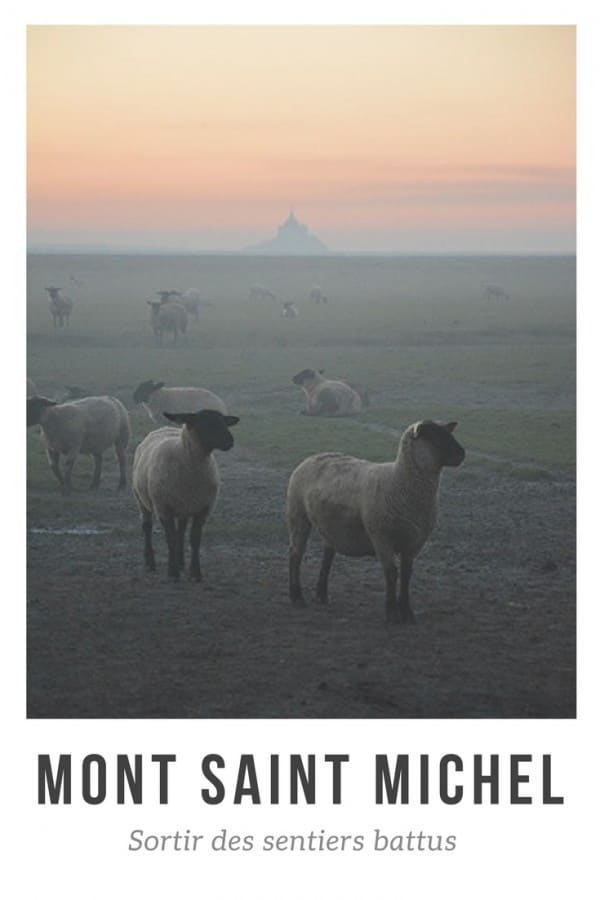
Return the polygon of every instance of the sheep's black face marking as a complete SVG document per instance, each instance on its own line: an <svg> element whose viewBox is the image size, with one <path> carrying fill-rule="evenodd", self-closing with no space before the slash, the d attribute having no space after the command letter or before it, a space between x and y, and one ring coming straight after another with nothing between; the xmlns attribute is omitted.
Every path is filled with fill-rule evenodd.
<svg viewBox="0 0 600 900"><path fill-rule="evenodd" d="M305 368L295 375L292 380L294 384L301 385L306 381L308 381L314 378L316 374L315 370L309 368Z"/></svg>
<svg viewBox="0 0 600 900"><path fill-rule="evenodd" d="M228 430L239 422L239 418L235 416L224 415L215 410L202 410L195 413L163 413L168 419L179 424L185 424L191 432L197 436L205 449L209 453L216 449L226 451L232 448L234 443L233 435Z"/></svg>
<svg viewBox="0 0 600 900"><path fill-rule="evenodd" d="M27 427L39 424L41 414L43 409L49 406L53 406L57 405L57 401L36 395L27 399L27 414L26 423Z"/></svg>
<svg viewBox="0 0 600 900"><path fill-rule="evenodd" d="M161 382L156 383L151 380L147 380L139 384L134 393L133 396L134 403L146 402L154 391L158 390L159 388L164 387L165 383Z"/></svg>
<svg viewBox="0 0 600 900"><path fill-rule="evenodd" d="M454 422L442 424L427 420L418 425L415 436L425 440L436 450L440 465L454 467L461 465L465 457L465 450L453 436L452 432L458 423Z"/></svg>

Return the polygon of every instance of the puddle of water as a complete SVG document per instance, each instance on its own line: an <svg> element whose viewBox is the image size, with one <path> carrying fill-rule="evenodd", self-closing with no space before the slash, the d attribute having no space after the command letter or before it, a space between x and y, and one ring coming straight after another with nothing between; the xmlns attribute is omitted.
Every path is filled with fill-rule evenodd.
<svg viewBox="0 0 600 900"><path fill-rule="evenodd" d="M66 528L52 528L34 527L29 529L29 533L34 534L61 535L93 535L109 533L111 529L105 528L100 528L93 526L81 525L83 526L74 526Z"/></svg>

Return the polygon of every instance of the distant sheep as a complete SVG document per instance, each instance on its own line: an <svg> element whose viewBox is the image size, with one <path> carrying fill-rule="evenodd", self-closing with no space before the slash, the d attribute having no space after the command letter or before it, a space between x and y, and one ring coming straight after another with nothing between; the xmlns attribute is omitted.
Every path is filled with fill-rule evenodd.
<svg viewBox="0 0 600 900"><path fill-rule="evenodd" d="M249 300L253 301L258 300L269 300L274 302L276 299L276 295L269 289L264 286L254 284L250 289L249 296Z"/></svg>
<svg viewBox="0 0 600 900"><path fill-rule="evenodd" d="M173 343L176 344L179 334L185 334L187 330L187 313L184 307L179 303L155 301L150 300L146 301L151 308L151 320L153 329L158 346L162 346L163 336L166 333L173 333Z"/></svg>
<svg viewBox="0 0 600 900"><path fill-rule="evenodd" d="M124 488L126 483L126 449L131 433L128 413L120 401L111 396L90 397L60 404L56 401L36 395L27 399L27 426L40 425L48 459L51 469L65 493L70 492L73 467L78 454L92 455L94 459L94 472L90 487L95 490L100 484L103 452L110 446L114 446L120 470L119 489ZM60 467L60 454L66 455L64 477Z"/></svg>
<svg viewBox="0 0 600 900"><path fill-rule="evenodd" d="M214 409L226 416L227 408L222 399L208 389L193 387L165 387L165 383L148 380L138 385L133 395L134 404L141 403L152 420L159 424L171 424L172 419L164 414L179 413L193 411L197 412L203 409Z"/></svg>
<svg viewBox="0 0 600 900"><path fill-rule="evenodd" d="M324 370L317 370L306 368L295 375L292 380L294 384L301 386L306 396L306 408L300 412L304 415L314 416L337 417L348 416L360 413L365 405L359 393L345 382L323 378Z"/></svg>
<svg viewBox="0 0 600 900"><path fill-rule="evenodd" d="M191 550L190 577L198 582L201 578L199 554L202 529L216 503L220 483L219 470L213 455L215 449L230 450L234 442L229 429L240 421L236 416L224 416L216 410L202 410L201 412L168 414L167 418L184 428L167 427L150 432L135 450L132 478L133 492L141 514L144 540L144 560L148 570L155 571L155 560L152 542L153 516L160 520L165 533L168 549L168 576L177 581L184 566L184 540L188 523L191 518L190 546Z"/></svg>
<svg viewBox="0 0 600 900"><path fill-rule="evenodd" d="M73 308L73 303L72 299L62 294L61 288L53 287L44 288L49 295L49 305L54 327L62 327L69 324L70 315Z"/></svg>
<svg viewBox="0 0 600 900"><path fill-rule="evenodd" d="M180 294L180 301L189 315L193 316L197 321L199 317L199 308L202 303L200 292L195 289L188 289Z"/></svg>
<svg viewBox="0 0 600 900"><path fill-rule="evenodd" d="M319 286L314 286L311 290L309 296L310 301L319 304L325 304L329 301L327 297Z"/></svg>
<svg viewBox="0 0 600 900"><path fill-rule="evenodd" d="M489 300L502 301L506 301L510 299L508 292L503 288L496 284L487 284L484 289L484 299Z"/></svg>
<svg viewBox="0 0 600 900"><path fill-rule="evenodd" d="M294 318L298 317L299 313L298 309L293 302L284 302L282 309L282 316L286 318Z"/></svg>
<svg viewBox="0 0 600 900"><path fill-rule="evenodd" d="M289 565L289 587L291 602L296 605L304 605L300 579L300 567L311 528L315 527L321 534L325 546L316 592L318 602L327 603L329 573L336 552L353 557L376 556L383 568L386 587L386 616L388 620L415 621L409 598L409 585L414 560L430 537L436 521L441 470L444 466L457 467L464 461L465 451L452 435L457 422L443 424L425 420L411 425L401 437L395 462L377 463L336 453L322 453L306 458L291 474L287 494L287 521L290 538ZM396 560L400 556L400 594L396 597L398 571Z"/></svg>

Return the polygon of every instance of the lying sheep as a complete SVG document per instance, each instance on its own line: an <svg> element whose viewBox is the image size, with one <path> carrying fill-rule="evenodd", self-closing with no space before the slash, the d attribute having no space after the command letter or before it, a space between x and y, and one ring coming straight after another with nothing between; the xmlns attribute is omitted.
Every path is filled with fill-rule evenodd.
<svg viewBox="0 0 600 900"><path fill-rule="evenodd" d="M184 566L184 540L188 522L191 517L190 547L191 551L190 577L197 581L201 579L199 552L202 529L217 500L220 480L218 466L212 454L215 449L230 450L234 441L229 429L240 421L236 416L225 416L215 410L204 410L194 413L169 413L166 418L184 428L165 427L152 432L138 445L134 456L132 480L133 492L142 517L142 530L144 537L144 558L147 569L155 571L155 560L152 543L153 516L159 517L164 529L168 548L168 576L176 580Z"/></svg>
<svg viewBox="0 0 600 900"><path fill-rule="evenodd" d="M436 521L441 470L445 466L457 467L464 461L465 451L452 435L457 422L442 424L427 420L412 424L401 437L395 462L377 463L336 453L322 453L306 458L291 474L287 494L287 520L290 539L289 564L289 591L292 604L304 605L300 579L300 567L311 528L316 527L323 538L325 546L316 592L317 601L327 603L328 576L336 552L351 556L376 556L383 568L386 587L386 617L407 622L415 621L409 599L409 586L413 562L429 538ZM398 599L396 593L398 571L395 560L399 555L401 561L400 574L401 585Z"/></svg>
<svg viewBox="0 0 600 900"><path fill-rule="evenodd" d="M110 396L91 397L63 403L37 395L27 399L27 426L41 424L43 440L51 469L65 493L70 492L73 466L79 453L92 455L94 459L94 471L90 488L97 489L100 482L103 452L113 444L120 469L119 488L124 488L126 483L126 449L131 433L128 413L120 401ZM60 466L60 454L67 456L63 476Z"/></svg>
<svg viewBox="0 0 600 900"><path fill-rule="evenodd" d="M227 409L225 403L215 394L209 390L195 387L165 387L165 383L148 380L140 383L133 394L134 403L141 403L152 420L161 425L170 424L170 420L167 416L168 413L182 413L190 410L213 409L227 415Z"/></svg>
<svg viewBox="0 0 600 900"><path fill-rule="evenodd" d="M183 305L179 303L148 300L147 302L151 309L151 320L153 329L158 346L162 346L163 334L172 332L174 345L177 343L178 335L186 333L188 320L187 313Z"/></svg>
<svg viewBox="0 0 600 900"><path fill-rule="evenodd" d="M359 413L365 405L362 400L360 394L346 383L341 381L327 379L323 377L324 370L317 371L306 367L292 378L293 383L302 387L306 395L306 408L300 412L304 415L340 417L353 415Z"/></svg>

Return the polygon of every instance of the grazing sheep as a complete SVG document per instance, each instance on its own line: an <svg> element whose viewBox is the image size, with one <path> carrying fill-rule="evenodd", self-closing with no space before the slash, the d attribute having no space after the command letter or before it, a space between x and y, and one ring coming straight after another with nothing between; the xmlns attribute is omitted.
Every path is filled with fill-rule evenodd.
<svg viewBox="0 0 600 900"><path fill-rule="evenodd" d="M129 417L125 408L118 399L108 396L90 397L60 404L56 401L36 395L27 399L27 426L40 425L48 459L51 469L66 494L71 490L72 469L79 453L92 455L94 459L94 471L90 488L95 489L99 486L103 453L109 446L114 445L120 471L119 488L124 488L126 483L126 448L131 435ZM60 466L60 454L66 455L64 478Z"/></svg>
<svg viewBox="0 0 600 900"><path fill-rule="evenodd" d="M295 318L300 314L296 306L293 302L284 302L281 315L286 318Z"/></svg>
<svg viewBox="0 0 600 900"><path fill-rule="evenodd" d="M27 378L27 397L33 396L37 394L38 390L36 384L31 378Z"/></svg>
<svg viewBox="0 0 600 900"><path fill-rule="evenodd" d="M148 300L147 302L151 309L151 317L152 325L158 346L162 345L163 334L171 332L173 336L176 345L179 333L185 334L187 329L187 313L184 307L180 303L155 301Z"/></svg>
<svg viewBox="0 0 600 900"><path fill-rule="evenodd" d="M323 370L316 371L307 367L295 375L292 380L294 384L301 386L306 395L306 408L300 414L314 416L340 417L353 415L362 411L364 405L359 393L345 382L323 378Z"/></svg>
<svg viewBox="0 0 600 900"><path fill-rule="evenodd" d="M176 580L184 566L184 538L189 519L191 518L190 546L191 550L190 578L201 580L199 553L202 529L216 503L220 482L218 466L212 454L215 449L230 450L234 442L229 429L240 420L234 416L224 416L215 409L196 412L166 414L167 418L184 428L165 427L152 432L137 446L134 457L132 479L133 492L142 517L142 530L144 537L144 558L147 569L155 571L155 559L152 544L152 531L153 517L159 518L164 529L168 548L168 576Z"/></svg>
<svg viewBox="0 0 600 900"><path fill-rule="evenodd" d="M249 296L249 300L253 301L256 300L269 300L274 302L276 299L276 295L269 289L261 285L254 284L250 289Z"/></svg>
<svg viewBox="0 0 600 900"><path fill-rule="evenodd" d="M310 301L319 304L325 304L329 301L327 297L319 286L314 286L311 290L309 295Z"/></svg>
<svg viewBox="0 0 600 900"><path fill-rule="evenodd" d="M484 299L488 300L505 301L510 299L508 292L503 288L496 284L487 284L484 289Z"/></svg>
<svg viewBox="0 0 600 900"><path fill-rule="evenodd" d="M222 399L208 389L193 387L165 387L165 383L148 380L139 384L133 395L134 404L141 403L152 420L161 425L170 424L171 420L166 414L179 413L191 410L212 409L227 415L227 408Z"/></svg>
<svg viewBox="0 0 600 900"><path fill-rule="evenodd" d="M62 294L61 289L56 287L49 287L44 289L49 293L49 305L54 327L62 327L69 324L69 319L73 306L73 301L68 297Z"/></svg>
<svg viewBox="0 0 600 900"><path fill-rule="evenodd" d="M287 519L290 538L289 567L289 587L291 602L296 605L304 605L300 579L300 566L311 527L317 528L324 540L324 553L316 590L317 601L327 603L328 576L336 552L355 557L376 556L383 568L386 587L386 618L409 622L415 621L409 599L409 586L413 562L429 538L436 521L441 470L445 466L457 467L464 461L465 451L452 435L456 422L442 424L427 420L412 424L401 437L395 462L377 463L336 453L322 453L306 458L291 474L287 494ZM395 559L400 556L400 594L396 597L398 571Z"/></svg>

